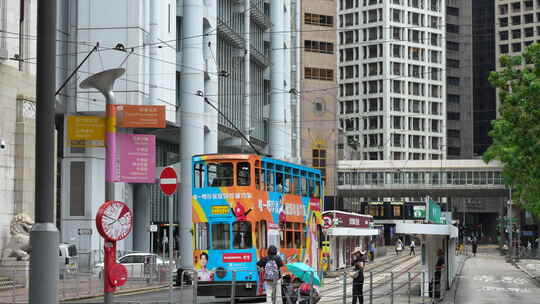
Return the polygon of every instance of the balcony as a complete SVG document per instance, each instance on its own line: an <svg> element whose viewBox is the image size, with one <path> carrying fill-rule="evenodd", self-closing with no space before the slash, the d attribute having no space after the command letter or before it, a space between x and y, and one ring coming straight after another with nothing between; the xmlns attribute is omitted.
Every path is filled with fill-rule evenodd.
<svg viewBox="0 0 540 304"><path fill-rule="evenodd" d="M218 26L218 33L223 35L225 39L235 46L237 48L244 48L244 41L243 37L239 33L235 31L225 22L220 18L218 16L217 20Z"/></svg>
<svg viewBox="0 0 540 304"><path fill-rule="evenodd" d="M263 29L267 29L271 27L271 22L269 18L264 13L264 9L263 5L264 5L262 1L256 1L252 0L251 3L250 16L254 21L257 25L261 26Z"/></svg>

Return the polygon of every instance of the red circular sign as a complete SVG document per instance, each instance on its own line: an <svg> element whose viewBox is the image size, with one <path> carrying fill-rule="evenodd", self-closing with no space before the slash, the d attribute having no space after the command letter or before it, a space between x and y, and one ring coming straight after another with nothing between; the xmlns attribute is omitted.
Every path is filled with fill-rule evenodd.
<svg viewBox="0 0 540 304"><path fill-rule="evenodd" d="M133 215L131 210L125 203L118 201L108 201L99 207L96 217L96 227L101 236L110 241L118 241L127 237L131 231L132 227Z"/></svg>
<svg viewBox="0 0 540 304"><path fill-rule="evenodd" d="M331 228L332 224L332 218L328 216L325 216L322 218L323 222L323 227L324 229L328 229Z"/></svg>
<svg viewBox="0 0 540 304"><path fill-rule="evenodd" d="M177 186L177 174L175 170L171 167L166 167L161 171L160 176L160 187L162 191L165 195L169 196L176 192Z"/></svg>
<svg viewBox="0 0 540 304"><path fill-rule="evenodd" d="M127 269L124 265L114 263L111 267L108 273L108 277L109 281L112 286L117 287L124 285L126 282L128 277L128 273Z"/></svg>

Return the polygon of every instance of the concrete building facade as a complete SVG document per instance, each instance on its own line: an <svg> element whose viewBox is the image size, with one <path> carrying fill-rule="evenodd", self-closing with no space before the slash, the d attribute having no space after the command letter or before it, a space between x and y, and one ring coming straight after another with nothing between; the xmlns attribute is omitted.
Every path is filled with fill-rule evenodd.
<svg viewBox="0 0 540 304"><path fill-rule="evenodd" d="M36 66L35 62L36 32L36 1L24 0L22 4L18 1L0 1L0 110L0 174L0 196L2 200L0 211L0 253L9 240L9 225L13 216L19 213L25 213L34 218L35 185L34 181L35 157L35 78Z"/></svg>
<svg viewBox="0 0 540 304"><path fill-rule="evenodd" d="M300 87L301 95L300 99L301 111L300 125L302 160L303 164L320 169L325 177L325 199L330 203L335 197L335 177L338 146L337 139L339 134L336 113L337 78L338 74L336 66L337 61L336 52L337 54L336 31L337 27L336 18L337 7L334 1L321 0L317 1L303 0L301 4L300 57L300 71L302 75Z"/></svg>
<svg viewBox="0 0 540 304"><path fill-rule="evenodd" d="M445 1L407 1L399 0L389 1L368 0L364 1L340 1L338 6L339 52L338 66L340 70L338 99L339 105L338 114L340 127L344 128L348 143L357 143L359 150L357 159L368 160L439 159L447 157L445 147L446 139L446 104L444 100L446 93L446 53L445 32L446 8Z"/></svg>

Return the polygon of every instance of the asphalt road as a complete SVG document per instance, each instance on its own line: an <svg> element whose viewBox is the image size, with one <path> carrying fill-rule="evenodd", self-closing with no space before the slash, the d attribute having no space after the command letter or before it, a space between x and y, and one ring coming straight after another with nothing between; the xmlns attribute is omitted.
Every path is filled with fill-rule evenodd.
<svg viewBox="0 0 540 304"><path fill-rule="evenodd" d="M540 303L540 287L523 272L505 261L504 257L500 256L496 250L490 250L488 251L480 251L478 256L469 258L466 262L458 281L457 290L453 303L466 304L513 304Z"/></svg>

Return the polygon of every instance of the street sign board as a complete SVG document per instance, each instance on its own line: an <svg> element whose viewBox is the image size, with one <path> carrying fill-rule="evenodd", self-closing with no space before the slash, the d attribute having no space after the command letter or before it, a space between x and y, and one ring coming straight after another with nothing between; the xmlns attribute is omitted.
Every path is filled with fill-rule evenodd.
<svg viewBox="0 0 540 304"><path fill-rule="evenodd" d="M105 129L106 121L105 117L93 116L68 116L68 143L74 147L104 147L105 135Z"/></svg>
<svg viewBox="0 0 540 304"><path fill-rule="evenodd" d="M152 232L157 232L158 230L158 226L154 224L151 224L149 227L149 231Z"/></svg>
<svg viewBox="0 0 540 304"><path fill-rule="evenodd" d="M444 224L444 220L441 216L441 210L440 205L430 199L428 201L428 219L427 219L429 223L440 224Z"/></svg>
<svg viewBox="0 0 540 304"><path fill-rule="evenodd" d="M165 106L132 105L117 105L116 107L120 127L129 128L165 128L166 124L165 117Z"/></svg>
<svg viewBox="0 0 540 304"><path fill-rule="evenodd" d="M169 196L176 192L177 186L177 174L175 170L171 167L166 167L161 171L160 176L160 187L162 191L165 195Z"/></svg>
<svg viewBox="0 0 540 304"><path fill-rule="evenodd" d="M107 181L114 182L143 183L155 183L155 168L156 164L155 153L155 135L116 133L116 151L115 160L113 163L113 168L107 177Z"/></svg>
<svg viewBox="0 0 540 304"><path fill-rule="evenodd" d="M417 206L413 206L413 208L414 218L421 219L425 219L426 215L426 208L427 207L423 206L415 205Z"/></svg>

